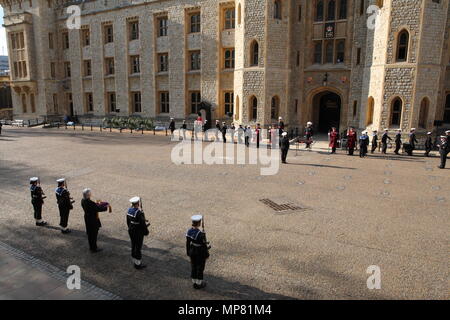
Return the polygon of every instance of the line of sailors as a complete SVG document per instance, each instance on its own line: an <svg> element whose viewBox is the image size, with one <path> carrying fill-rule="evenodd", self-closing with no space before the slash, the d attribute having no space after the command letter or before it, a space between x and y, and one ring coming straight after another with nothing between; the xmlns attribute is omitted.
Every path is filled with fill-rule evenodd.
<svg viewBox="0 0 450 320"><path fill-rule="evenodd" d="M206 239L206 233L200 229L203 218L201 215L195 215L191 217L192 225L190 229L186 232L186 253L190 259L191 263L191 276L194 289L203 289L206 285L204 279L204 272L206 261L209 257L209 244ZM130 206L126 213L126 221L131 244L131 255L133 263L135 269L140 270L147 266L142 262L142 249L144 237L149 235L149 223L142 208L142 201L140 197L134 197L129 200ZM112 212L111 206L108 202L98 201L92 201L92 189L86 188L82 193L81 207L84 209L84 217L89 248L92 253L96 253L103 250L97 247L97 240L98 234L101 224L99 213L108 211ZM71 196L65 178L57 179L57 187L55 191L60 218L60 229L63 234L71 233L68 227L70 211L74 209L73 204L75 202ZM42 217L42 209L46 196L42 188L38 177L31 177L30 182L31 202L33 206L36 226L43 227L49 225Z"/></svg>

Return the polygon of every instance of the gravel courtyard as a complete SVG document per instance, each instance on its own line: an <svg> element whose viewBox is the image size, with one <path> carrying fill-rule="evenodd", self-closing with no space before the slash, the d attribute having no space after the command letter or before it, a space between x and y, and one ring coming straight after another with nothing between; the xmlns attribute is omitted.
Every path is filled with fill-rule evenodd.
<svg viewBox="0 0 450 320"><path fill-rule="evenodd" d="M276 176L261 176L259 165L174 165L169 157L175 144L162 135L77 131L35 128L13 128L4 126L0 141L0 240L12 246L64 270L70 265L79 265L83 279L126 299L448 299L449 267L448 250L450 223L450 170L438 170L438 157L424 158L419 151L415 157L377 155L364 159L343 154L329 155L325 150L290 152L287 165L283 165ZM191 288L189 262L185 252L185 231L190 225L190 216L197 213L205 215L206 231L213 248L206 269L207 288L203 291L195 291ZM136 195L142 196L146 217L151 221L150 235L144 242L144 260L148 267L143 271L136 271L132 266L125 216L129 198ZM105 250L95 255L89 252L80 200L84 187L92 188L94 198L111 202L113 213L103 213L98 245ZM54 192L58 177L66 177L69 189L76 202L69 221L72 233L64 236L56 229L59 219ZM28 181L30 176L39 176L47 197L42 214L51 225L47 228L38 228L34 224ZM381 289L368 290L366 283L368 277L367 268L373 265L379 266L381 271ZM278 204L290 203L302 209L277 212L260 199L269 199Z"/></svg>

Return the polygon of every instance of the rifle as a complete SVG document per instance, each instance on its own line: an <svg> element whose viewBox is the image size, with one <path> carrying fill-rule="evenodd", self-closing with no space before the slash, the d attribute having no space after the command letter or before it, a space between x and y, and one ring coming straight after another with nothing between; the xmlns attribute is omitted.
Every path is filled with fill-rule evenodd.
<svg viewBox="0 0 450 320"><path fill-rule="evenodd" d="M140 203L139 201L140 206L140 210L143 212L144 212L143 209L143 202L141 197L140 199ZM147 228L148 227L150 226L150 222L147 220L145 220L146 224Z"/></svg>
<svg viewBox="0 0 450 320"><path fill-rule="evenodd" d="M202 232L205 233L205 237L207 250L210 250L211 249L211 245L209 241L206 240L206 236L204 224L205 219L203 215L202 222L202 226L201 224L202 230Z"/></svg>
<svg viewBox="0 0 450 320"><path fill-rule="evenodd" d="M46 196L43 190L42 189L39 177L38 179L38 183L37 181L39 187L41 188L42 195L42 199L45 199L46 197Z"/></svg>
<svg viewBox="0 0 450 320"><path fill-rule="evenodd" d="M69 195L70 201L71 199L71 204L75 203L75 199L74 201L73 197L70 196L70 192L68 190L68 186L67 179L64 181L64 185Z"/></svg>

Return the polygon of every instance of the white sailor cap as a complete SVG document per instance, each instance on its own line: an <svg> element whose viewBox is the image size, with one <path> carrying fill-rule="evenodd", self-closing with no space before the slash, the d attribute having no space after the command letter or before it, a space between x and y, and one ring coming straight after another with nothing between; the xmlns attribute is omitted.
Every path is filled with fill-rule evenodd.
<svg viewBox="0 0 450 320"><path fill-rule="evenodd" d="M411 131L415 131L417 129L415 128L411 128Z"/></svg>
<svg viewBox="0 0 450 320"><path fill-rule="evenodd" d="M312 125L312 122L307 122L307 125Z"/></svg>
<svg viewBox="0 0 450 320"><path fill-rule="evenodd" d="M175 119L171 117L170 120L174 120Z"/></svg>
<svg viewBox="0 0 450 320"><path fill-rule="evenodd" d="M65 178L59 178L61 179L57 179L56 182L59 183L65 182Z"/></svg>
<svg viewBox="0 0 450 320"><path fill-rule="evenodd" d="M450 134L450 130L448 130L444 132L448 134L449 132Z"/></svg>
<svg viewBox="0 0 450 320"><path fill-rule="evenodd" d="M431 132L427 132L427 135L431 135L433 133Z"/></svg>
<svg viewBox="0 0 450 320"><path fill-rule="evenodd" d="M282 120L282 117L281 116L277 119Z"/></svg>
<svg viewBox="0 0 450 320"><path fill-rule="evenodd" d="M192 222L200 222L202 219L203 218L202 215L193 215L191 218Z"/></svg>
<svg viewBox="0 0 450 320"><path fill-rule="evenodd" d="M389 131L389 129L387 128L385 128L384 131Z"/></svg>
<svg viewBox="0 0 450 320"><path fill-rule="evenodd" d="M140 197L136 196L134 197L133 197L128 201L132 204L135 204L140 202Z"/></svg>
<svg viewBox="0 0 450 320"><path fill-rule="evenodd" d="M397 129L398 132L402 132L402 130L401 129Z"/></svg>
<svg viewBox="0 0 450 320"><path fill-rule="evenodd" d="M36 182L40 179L37 177L31 177L30 180L30 182Z"/></svg>
<svg viewBox="0 0 450 320"><path fill-rule="evenodd" d="M83 195L89 193L87 192L91 192L91 189L90 188L86 188L82 191Z"/></svg>
<svg viewBox="0 0 450 320"><path fill-rule="evenodd" d="M288 133L287 132L283 132L282 135L283 136L287 136Z"/></svg>

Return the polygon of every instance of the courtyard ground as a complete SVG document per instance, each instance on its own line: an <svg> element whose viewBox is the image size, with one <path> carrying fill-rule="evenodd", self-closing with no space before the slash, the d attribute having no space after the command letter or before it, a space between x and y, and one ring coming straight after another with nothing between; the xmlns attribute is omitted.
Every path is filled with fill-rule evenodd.
<svg viewBox="0 0 450 320"><path fill-rule="evenodd" d="M261 176L259 165L174 165L169 158L174 144L163 135L149 135L33 128L13 128L4 126L0 141L0 241L65 271L68 265L79 265L83 280L125 299L448 299L449 262L448 258L450 185L450 170L437 170L438 158L375 155L365 159L342 154L330 155L324 150L290 152L287 165L283 165L276 176ZM205 214L207 235L212 244L211 256L206 267L207 288L203 291L193 291L189 277L189 263L185 253L185 232L190 224L190 216L197 213ZM129 198L136 195L142 196L147 218L152 222L150 235L144 242L144 259L148 266L143 272L132 268L125 216ZM99 237L99 246L105 250L97 254L89 253L80 203L81 192L84 187L92 188L94 198L109 201L114 212L101 214L102 226ZM76 201L69 223L72 233L64 236L56 229L59 219L54 193L55 179L66 176L69 189ZM35 228L27 180L32 176L39 176L47 196L43 212L44 217L51 225L47 228ZM368 290L366 269L374 264L381 269L381 289ZM302 209L278 212L261 201L266 198L277 204L289 203Z"/></svg>

